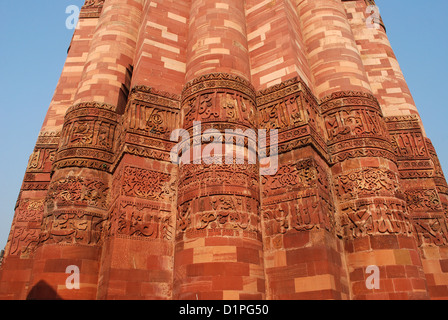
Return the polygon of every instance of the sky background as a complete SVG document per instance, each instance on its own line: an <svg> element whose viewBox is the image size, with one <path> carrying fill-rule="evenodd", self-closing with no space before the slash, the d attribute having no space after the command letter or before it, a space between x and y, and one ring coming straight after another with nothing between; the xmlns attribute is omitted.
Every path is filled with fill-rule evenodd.
<svg viewBox="0 0 448 320"><path fill-rule="evenodd" d="M67 6L72 5L82 6L83 0L27 0L23 1L2 1L0 11L0 146L1 154L0 165L0 250L6 245L14 213L14 208L28 161L29 157L33 150L39 132L62 70L73 31L66 28ZM419 1L389 0L376 0L386 26L389 38L414 98L428 136L432 141L437 151L446 176L448 177L448 103L444 93L448 90L446 77L448 73L448 26L446 19L448 8L448 0Z"/></svg>

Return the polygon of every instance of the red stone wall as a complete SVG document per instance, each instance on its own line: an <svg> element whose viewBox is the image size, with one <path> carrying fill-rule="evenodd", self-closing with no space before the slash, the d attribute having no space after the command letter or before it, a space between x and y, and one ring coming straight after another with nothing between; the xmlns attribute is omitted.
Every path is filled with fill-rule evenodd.
<svg viewBox="0 0 448 320"><path fill-rule="evenodd" d="M74 34L67 60L36 145L29 161L0 271L0 299L446 299L448 297L448 230L447 229L448 187L434 148L426 136L418 112L387 38L385 27L368 28L366 8L375 2L365 0L91 0L82 8L79 27ZM213 148L215 160L227 155L224 145L242 142L241 147L232 150L233 163L212 163L193 152L179 164L172 161L174 147L189 145L202 153ZM275 144L278 149L278 166L271 175L263 171L265 157L272 157ZM71 275L67 267L74 266L79 269L79 288L72 288L66 282ZM254 150L261 137L246 134L260 130L267 132L266 145ZM171 133L181 129L190 138L177 145ZM377 271L379 287L369 287L371 268ZM236 162L235 150L244 152L243 163ZM228 139L224 135L227 129L236 133Z"/></svg>

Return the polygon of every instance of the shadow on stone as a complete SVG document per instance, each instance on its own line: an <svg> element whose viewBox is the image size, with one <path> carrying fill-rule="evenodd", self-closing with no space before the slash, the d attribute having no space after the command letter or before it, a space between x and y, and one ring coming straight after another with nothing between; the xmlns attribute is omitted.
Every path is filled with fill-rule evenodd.
<svg viewBox="0 0 448 320"><path fill-rule="evenodd" d="M62 299L57 293L49 284L42 280L41 280L31 289L27 296L27 300L62 300Z"/></svg>

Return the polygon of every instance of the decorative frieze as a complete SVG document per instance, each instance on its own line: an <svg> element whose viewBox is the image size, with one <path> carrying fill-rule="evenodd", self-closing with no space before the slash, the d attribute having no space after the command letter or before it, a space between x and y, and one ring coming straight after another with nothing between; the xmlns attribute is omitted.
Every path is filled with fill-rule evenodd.
<svg viewBox="0 0 448 320"><path fill-rule="evenodd" d="M397 199L385 199L368 199L349 202L341 205L341 215L340 226L344 236L348 239L355 239L366 236L373 235L398 235L413 236L412 222L406 207L406 203Z"/></svg>
<svg viewBox="0 0 448 320"><path fill-rule="evenodd" d="M102 238L103 228L106 220L103 214L91 212L86 210L69 209L67 210L56 210L47 215L43 219L41 231L39 238L39 245L47 244L86 245L93 246L102 244Z"/></svg>

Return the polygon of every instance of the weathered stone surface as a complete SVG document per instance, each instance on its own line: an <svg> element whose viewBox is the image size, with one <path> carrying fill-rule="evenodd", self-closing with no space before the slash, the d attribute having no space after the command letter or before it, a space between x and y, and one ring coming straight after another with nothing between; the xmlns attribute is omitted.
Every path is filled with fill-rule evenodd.
<svg viewBox="0 0 448 320"><path fill-rule="evenodd" d="M367 26L369 0L220 0L87 0L81 11L80 23L75 32L64 69L33 152L30 157L0 269L0 299L424 299L448 299L448 187L435 150L424 131L421 120L387 38L384 24L378 19L379 29ZM68 267L78 267L80 287L75 289L66 284ZM372 266L379 276L370 287Z"/></svg>

